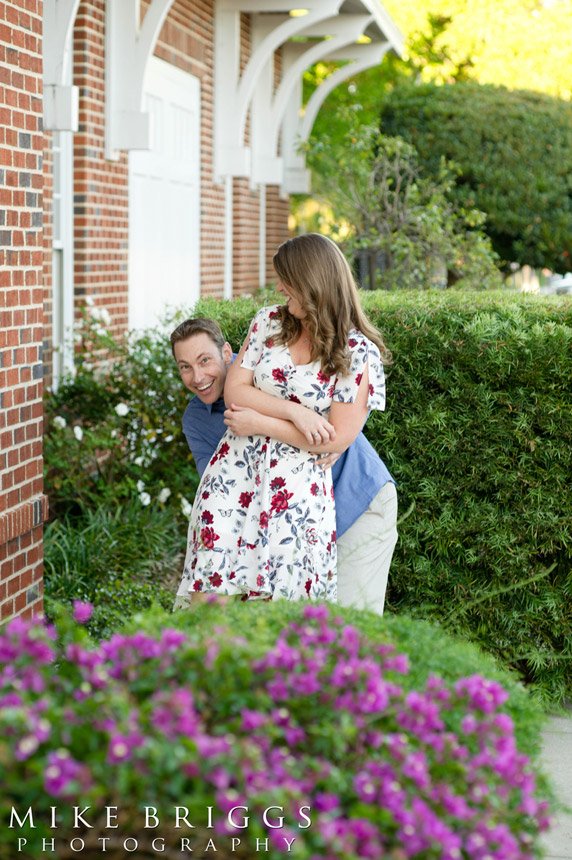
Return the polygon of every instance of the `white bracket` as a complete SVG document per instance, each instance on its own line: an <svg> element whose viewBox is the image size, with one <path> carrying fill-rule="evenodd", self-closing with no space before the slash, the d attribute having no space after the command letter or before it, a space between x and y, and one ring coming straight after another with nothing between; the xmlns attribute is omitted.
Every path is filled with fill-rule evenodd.
<svg viewBox="0 0 572 860"><path fill-rule="evenodd" d="M315 91L307 103L303 118L300 124L299 135L301 142L307 142L317 115L323 103L329 94L342 82L364 70L380 63L385 55L391 47L389 41L379 44L361 45L355 45L352 50L346 50L339 53L338 59L352 60L344 66L334 71ZM330 59L336 59L333 55Z"/></svg>
<svg viewBox="0 0 572 860"><path fill-rule="evenodd" d="M329 60L350 60L347 64L337 69L317 87L307 104L305 110L301 116L301 87L292 95L284 117L282 137L282 149L284 164L284 175L282 193L310 193L310 171L306 169L305 155L299 151L300 146L308 140L317 115L327 96L341 83L360 72L379 64L392 45L388 42L365 45L352 45L328 55Z"/></svg>
<svg viewBox="0 0 572 860"><path fill-rule="evenodd" d="M258 0L227 0L217 6L215 16L215 92L214 96L215 112L215 175L219 180L223 175L250 176L250 150L244 145L244 136L249 107L258 81L265 68L271 61L275 51L285 42L310 26L336 14L343 0L312 0L308 14L302 17L277 16L273 27L255 47L241 76L239 68L240 56L240 11L288 11L288 4L284 2Z"/></svg>
<svg viewBox="0 0 572 860"><path fill-rule="evenodd" d="M269 134L270 139L276 148L281 123L296 80L302 77L304 71L317 61L326 58L330 59L334 52L354 42L364 31L371 20L371 16L355 15L339 15L331 21L327 21L322 24L330 38L314 45L306 50L292 62L290 61L289 67L283 76L273 101Z"/></svg>
<svg viewBox="0 0 572 860"><path fill-rule="evenodd" d="M149 149L151 144L150 117L143 109L143 99L145 72L164 21L175 0L153 0L148 8L142 23L140 23L140 0L107 0L106 5L106 158L117 161L120 150Z"/></svg>
<svg viewBox="0 0 572 860"><path fill-rule="evenodd" d="M45 0L43 10L43 114L44 128L48 130L69 131L76 132L78 128L79 106L79 87L68 85L71 80L72 48L72 32L80 0Z"/></svg>
<svg viewBox="0 0 572 860"><path fill-rule="evenodd" d="M310 37L322 37L320 42L289 42L282 47L282 79L276 93L272 97L272 64L268 63L259 78L253 101L251 133L252 157L252 184L283 184L283 161L278 155L279 133L286 109L293 91L304 72L309 66L340 48L355 41L363 32L372 19L369 15L339 15L306 28L299 35ZM265 19L273 16L256 16Z"/></svg>

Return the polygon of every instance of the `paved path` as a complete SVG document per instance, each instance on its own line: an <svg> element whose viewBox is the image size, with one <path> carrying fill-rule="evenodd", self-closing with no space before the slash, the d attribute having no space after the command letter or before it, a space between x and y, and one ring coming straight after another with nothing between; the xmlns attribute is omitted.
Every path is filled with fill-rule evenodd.
<svg viewBox="0 0 572 860"><path fill-rule="evenodd" d="M546 860L572 860L572 711L570 716L554 717L550 719L543 733L543 742L542 763L547 773L552 779L555 790L560 801L569 807L569 811L558 815L553 827L544 838L543 842L546 852Z"/></svg>

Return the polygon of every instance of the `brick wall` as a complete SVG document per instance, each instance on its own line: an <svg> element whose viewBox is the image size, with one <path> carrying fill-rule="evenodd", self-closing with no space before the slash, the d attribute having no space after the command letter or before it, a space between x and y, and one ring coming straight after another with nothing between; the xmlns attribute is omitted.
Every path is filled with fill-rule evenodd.
<svg viewBox="0 0 572 860"><path fill-rule="evenodd" d="M267 283L274 281L276 277L272 263L272 258L279 245L290 237L288 228L289 202L288 198L281 197L279 186L268 186L266 190L266 277Z"/></svg>
<svg viewBox="0 0 572 860"><path fill-rule="evenodd" d="M42 610L42 526L47 514L47 502L42 490L42 278L43 258L42 235L42 160L43 142L41 113L42 63L41 55L42 5L38 0L13 0L9 3L0 2L0 621L19 613L27 617Z"/></svg>
<svg viewBox="0 0 572 860"><path fill-rule="evenodd" d="M88 295L96 296L96 304L104 304L111 316L110 332L117 335L127 327L128 301L128 159L124 152L117 161L105 160L105 0L81 0L74 30L74 84L78 86L80 94L79 117L79 129L74 138L74 283L76 300L82 304Z"/></svg>

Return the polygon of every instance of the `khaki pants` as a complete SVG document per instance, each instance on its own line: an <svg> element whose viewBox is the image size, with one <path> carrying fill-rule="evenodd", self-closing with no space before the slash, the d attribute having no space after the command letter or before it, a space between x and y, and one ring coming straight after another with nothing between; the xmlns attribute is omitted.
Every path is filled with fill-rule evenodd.
<svg viewBox="0 0 572 860"><path fill-rule="evenodd" d="M397 496L394 483L387 482L372 501L369 507L337 541L337 551L338 603L343 606L350 606L383 614L384 603L390 565L397 539Z"/></svg>

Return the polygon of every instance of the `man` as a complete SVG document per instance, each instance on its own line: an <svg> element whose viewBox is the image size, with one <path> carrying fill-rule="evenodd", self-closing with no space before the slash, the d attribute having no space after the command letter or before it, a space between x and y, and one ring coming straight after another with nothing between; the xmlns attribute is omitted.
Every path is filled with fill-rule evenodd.
<svg viewBox="0 0 572 860"><path fill-rule="evenodd" d="M387 469L364 435L360 433L352 445L341 455L325 455L320 461L324 468L331 466L336 505L338 601L341 605L369 609L382 615L390 563L397 539L397 499L394 481ZM235 357L219 326L213 319L195 318L181 323L171 334L172 351L185 387L194 394L183 415L183 430L200 475L204 471L226 429L225 416L229 419L232 411L226 409L223 396L227 371ZM260 432L254 435L270 436L280 439L275 420L250 410L250 415L255 417Z"/></svg>

